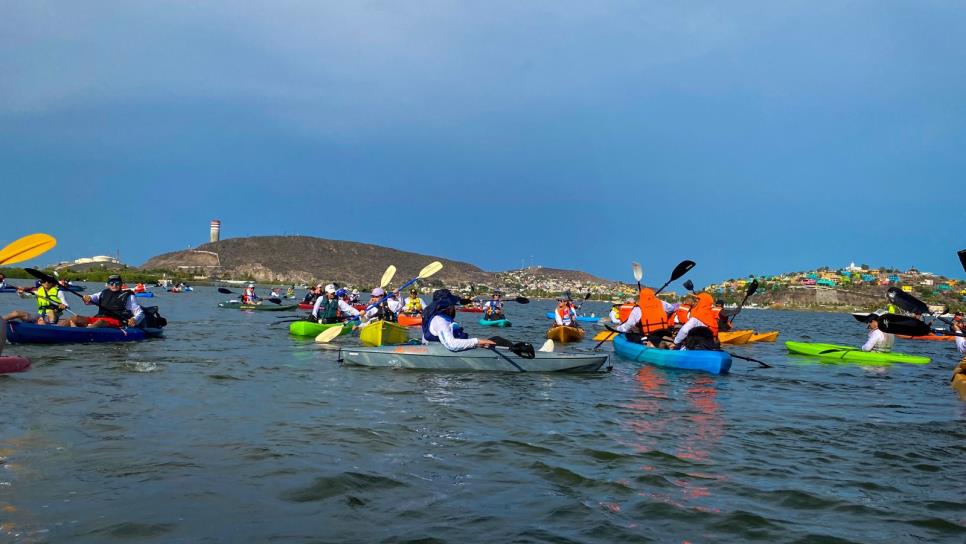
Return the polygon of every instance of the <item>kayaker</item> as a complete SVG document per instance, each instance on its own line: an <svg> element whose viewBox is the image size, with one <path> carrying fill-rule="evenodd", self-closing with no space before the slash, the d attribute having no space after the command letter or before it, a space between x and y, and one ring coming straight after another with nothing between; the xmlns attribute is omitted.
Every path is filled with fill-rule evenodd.
<svg viewBox="0 0 966 544"><path fill-rule="evenodd" d="M628 316L616 329L621 332L636 331L646 336L655 333L662 335L668 332L669 325L668 314L673 313L675 309L673 305L658 298L653 290L648 288L642 288L640 292L637 306L633 308Z"/></svg>
<svg viewBox="0 0 966 544"><path fill-rule="evenodd" d="M286 298L290 299L294 299L295 297L295 290L294 285L292 285L286 289Z"/></svg>
<svg viewBox="0 0 966 544"><path fill-rule="evenodd" d="M369 304L374 306L366 309L361 318L364 324L374 320L396 321L396 317L394 313L390 308L388 303L389 299L382 301L383 297L386 297L386 291L382 288L376 286L371 293Z"/></svg>
<svg viewBox="0 0 966 544"><path fill-rule="evenodd" d="M401 299L399 291L389 292L386 304L392 316L392 321L398 321L398 314L404 309L404 303Z"/></svg>
<svg viewBox="0 0 966 544"><path fill-rule="evenodd" d="M410 291L410 296L406 298L403 310L404 314L412 316L420 315L425 307L425 303L418 295L418 289L412 288Z"/></svg>
<svg viewBox="0 0 966 544"><path fill-rule="evenodd" d="M249 283L242 296L242 304L257 304L258 297L255 292L255 283Z"/></svg>
<svg viewBox="0 0 966 544"><path fill-rule="evenodd" d="M344 289L337 290L333 284L330 284L325 287L325 295L318 298L314 305L312 312L312 316L321 324L343 323L347 318L347 316L356 317L360 315L359 311L349 305L342 297L346 294Z"/></svg>
<svg viewBox="0 0 966 544"><path fill-rule="evenodd" d="M3 318L8 321L14 320L31 321L40 325L55 325L59 323L62 312L69 307L59 285L55 282L42 280L40 286L33 291L37 304L37 311L35 317L24 311L12 311ZM25 295L25 288L18 288L17 293L22 299Z"/></svg>
<svg viewBox="0 0 966 544"><path fill-rule="evenodd" d="M610 311L608 316L611 324L621 324L620 311L621 303L614 303Z"/></svg>
<svg viewBox="0 0 966 544"><path fill-rule="evenodd" d="M955 312L950 328L953 333L966 333L966 321L964 321L963 312ZM961 363L966 363L966 337L962 336L956 336L954 340L959 353L959 354L963 356Z"/></svg>
<svg viewBox="0 0 966 544"><path fill-rule="evenodd" d="M711 332L713 338L717 338L718 332L718 325L717 320L712 310L713 303L713 299L711 295L705 292L701 292L692 297L696 299L692 305L688 316L690 316L678 332L670 345L670 349L676 349L683 345L691 330L697 327L707 327Z"/></svg>
<svg viewBox="0 0 966 544"><path fill-rule="evenodd" d="M349 302L352 304L358 304L360 299L360 293L357 289L353 289L351 293L351 298Z"/></svg>
<svg viewBox="0 0 966 544"><path fill-rule="evenodd" d="M2 273L0 273L0 288L10 288L10 287L6 282L6 276Z"/></svg>
<svg viewBox="0 0 966 544"><path fill-rule="evenodd" d="M146 291L146 288L144 284L145 283L139 282L135 285L134 292L137 293L142 293Z"/></svg>
<svg viewBox="0 0 966 544"><path fill-rule="evenodd" d="M713 309L718 325L718 331L729 331L733 329L730 319L733 314L731 311L724 308L725 304L724 300L720 299L715 301Z"/></svg>
<svg viewBox="0 0 966 544"><path fill-rule="evenodd" d="M496 345L494 341L488 339L470 338L455 321L456 309L461 299L446 289L441 289L434 292L432 300L423 311L422 330L424 344L438 342L451 351L462 351L477 348L488 348Z"/></svg>
<svg viewBox="0 0 966 544"><path fill-rule="evenodd" d="M306 294L303 299L303 304L314 304L322 296L323 292L323 287L321 282L314 287L308 290Z"/></svg>
<svg viewBox="0 0 966 544"><path fill-rule="evenodd" d="M566 295L558 299L558 306L554 312L555 320L557 326L567 326L578 327L577 316L572 300L569 295Z"/></svg>
<svg viewBox="0 0 966 544"><path fill-rule="evenodd" d="M505 319L503 311L502 293L498 291L494 291L491 296L491 299L483 304L484 316L485 320L493 321Z"/></svg>
<svg viewBox="0 0 966 544"><path fill-rule="evenodd" d="M866 352L876 352L887 353L891 351L895 341L895 337L893 334L885 333L879 329L879 316L871 313L868 319L868 326L869 332L867 342L860 348Z"/></svg>
<svg viewBox="0 0 966 544"><path fill-rule="evenodd" d="M119 275L110 275L107 281L107 288L98 293L83 296L84 303L90 305L98 305L98 313L91 317L75 316L68 321L71 327L120 327L124 325L133 327L138 325L144 317L144 312L137 302L132 292L120 289L123 282Z"/></svg>

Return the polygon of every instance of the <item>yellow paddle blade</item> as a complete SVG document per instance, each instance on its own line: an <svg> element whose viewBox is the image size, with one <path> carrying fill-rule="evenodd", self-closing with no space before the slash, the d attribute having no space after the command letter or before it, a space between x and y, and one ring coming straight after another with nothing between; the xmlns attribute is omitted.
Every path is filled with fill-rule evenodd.
<svg viewBox="0 0 966 544"><path fill-rule="evenodd" d="M315 341L318 343L327 343L339 336L343 330L343 327L332 327L323 331L316 336Z"/></svg>
<svg viewBox="0 0 966 544"><path fill-rule="evenodd" d="M438 261L434 261L425 267L421 270L418 276L421 280L429 277L433 275L443 268L442 263Z"/></svg>
<svg viewBox="0 0 966 544"><path fill-rule="evenodd" d="M600 331L594 336L593 341L605 341L612 340L616 334L612 332L608 331Z"/></svg>
<svg viewBox="0 0 966 544"><path fill-rule="evenodd" d="M385 271L383 275L379 284L382 289L389 285L396 272L396 267L393 265L389 265Z"/></svg>
<svg viewBox="0 0 966 544"><path fill-rule="evenodd" d="M549 339L539 348L539 350L537 351L544 352L553 352L554 348L554 344L553 340Z"/></svg>
<svg viewBox="0 0 966 544"><path fill-rule="evenodd" d="M21 238L4 247L0 252L0 265L11 264L21 262L40 255L46 252L56 246L56 240L48 234L36 233Z"/></svg>

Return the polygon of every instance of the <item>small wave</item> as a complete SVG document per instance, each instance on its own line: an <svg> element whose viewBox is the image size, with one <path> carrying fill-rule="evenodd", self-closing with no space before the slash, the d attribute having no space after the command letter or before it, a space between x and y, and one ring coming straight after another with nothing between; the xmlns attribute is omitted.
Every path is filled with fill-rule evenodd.
<svg viewBox="0 0 966 544"><path fill-rule="evenodd" d="M120 364L120 369L131 372L146 373L158 371L161 369L161 365L157 363L145 361L127 361Z"/></svg>
<svg viewBox="0 0 966 544"><path fill-rule="evenodd" d="M134 522L122 522L92 531L88 534L102 534L124 538L156 537L169 532L175 527L170 524L164 524L158 523L150 524Z"/></svg>
<svg viewBox="0 0 966 544"><path fill-rule="evenodd" d="M405 486L403 482L377 475L351 472L346 472L338 475L318 478L309 486L283 493L281 499L296 503L319 501L351 492L385 490Z"/></svg>

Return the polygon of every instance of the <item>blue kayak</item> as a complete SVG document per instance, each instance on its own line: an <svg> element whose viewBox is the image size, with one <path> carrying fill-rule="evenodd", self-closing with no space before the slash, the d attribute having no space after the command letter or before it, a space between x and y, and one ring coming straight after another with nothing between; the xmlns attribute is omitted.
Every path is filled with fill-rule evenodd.
<svg viewBox="0 0 966 544"><path fill-rule="evenodd" d="M730 369L732 362L731 354L723 351L687 350L669 350L653 348L629 341L624 334L619 334L613 341L615 351L620 357L637 362L646 363L666 368L702 371L714 374L726 374Z"/></svg>
<svg viewBox="0 0 966 544"><path fill-rule="evenodd" d="M146 292L135 293L136 298L137 297L144 298L150 298L154 297L154 293L152 292L144 291Z"/></svg>
<svg viewBox="0 0 966 544"><path fill-rule="evenodd" d="M582 322L593 322L595 323L599 321L600 317L582 316L577 316L577 321ZM546 317L550 319L555 319L555 313L551 311L546 313Z"/></svg>
<svg viewBox="0 0 966 544"><path fill-rule="evenodd" d="M68 327L49 325L40 325L10 320L7 324L7 340L12 343L18 343L25 344L29 343L40 344L120 342L139 341L154 337L159 337L163 335L163 329L145 329L134 327L117 328L109 327L94 328L80 327Z"/></svg>
<svg viewBox="0 0 966 544"><path fill-rule="evenodd" d="M511 326L511 322L506 319L492 320L487 320L482 318L479 320L479 324L484 326L507 327Z"/></svg>

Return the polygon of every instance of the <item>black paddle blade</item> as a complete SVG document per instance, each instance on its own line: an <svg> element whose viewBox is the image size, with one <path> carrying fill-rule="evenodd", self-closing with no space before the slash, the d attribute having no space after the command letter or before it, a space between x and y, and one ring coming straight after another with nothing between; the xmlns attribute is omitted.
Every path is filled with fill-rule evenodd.
<svg viewBox="0 0 966 544"><path fill-rule="evenodd" d="M895 287L890 287L887 291L887 299L892 303L904 310L914 314L926 314L930 313L927 305L912 295L901 290Z"/></svg>
<svg viewBox="0 0 966 544"><path fill-rule="evenodd" d="M529 343L523 342L518 342L510 346L510 351L520 357L527 359L531 359L535 358L535 351L533 345Z"/></svg>
<svg viewBox="0 0 966 544"><path fill-rule="evenodd" d="M235 294L230 290L229 289L222 287L220 287L217 289L219 293L226 294Z"/></svg>
<svg viewBox="0 0 966 544"><path fill-rule="evenodd" d="M958 251L958 257L965 272L966 270L966 249L965 249Z"/></svg>
<svg viewBox="0 0 966 544"><path fill-rule="evenodd" d="M688 260L684 260L676 266L672 272L670 281L674 281L678 279L684 275L694 267L696 263L692 261Z"/></svg>
<svg viewBox="0 0 966 544"><path fill-rule="evenodd" d="M530 302L528 298L521 296L519 296L515 298L515 302L522 304L527 304Z"/></svg>
<svg viewBox="0 0 966 544"><path fill-rule="evenodd" d="M884 314L878 318L879 323L879 327L883 332L911 336L923 336L931 334L932 330L927 324L920 320L913 317L897 315L898 314Z"/></svg>
<svg viewBox="0 0 966 544"><path fill-rule="evenodd" d="M25 268L24 270L29 274L34 277L38 279L56 284L58 283L58 279L39 270L31 268Z"/></svg>
<svg viewBox="0 0 966 544"><path fill-rule="evenodd" d="M746 297L749 297L754 294L757 289L759 285L757 279L754 279L749 285L746 293Z"/></svg>
<svg viewBox="0 0 966 544"><path fill-rule="evenodd" d="M514 343L504 338L498 336L494 336L489 339L494 342L497 346L511 348L514 344Z"/></svg>
<svg viewBox="0 0 966 544"><path fill-rule="evenodd" d="M690 280L686 280L683 284L684 288L688 290L689 291L694 291L694 286L693 282L689 279Z"/></svg>

